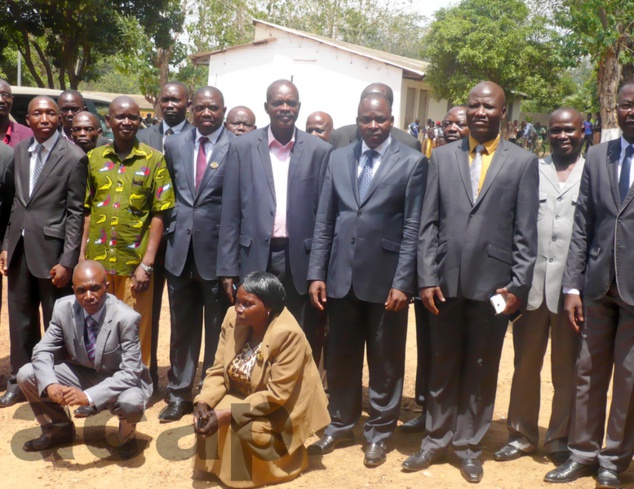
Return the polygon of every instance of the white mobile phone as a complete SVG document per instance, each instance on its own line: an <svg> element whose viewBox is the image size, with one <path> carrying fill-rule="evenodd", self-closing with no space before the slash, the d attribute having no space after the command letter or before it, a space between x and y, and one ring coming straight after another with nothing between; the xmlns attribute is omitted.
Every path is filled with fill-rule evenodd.
<svg viewBox="0 0 634 489"><path fill-rule="evenodd" d="M496 315L502 313L504 310L506 306L506 302L504 298L501 294L496 294L490 298L490 301L495 311Z"/></svg>

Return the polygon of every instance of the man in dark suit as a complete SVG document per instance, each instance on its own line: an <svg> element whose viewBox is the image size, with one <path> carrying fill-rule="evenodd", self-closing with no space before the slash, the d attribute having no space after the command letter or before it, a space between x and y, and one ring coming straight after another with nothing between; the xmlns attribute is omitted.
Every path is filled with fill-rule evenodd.
<svg viewBox="0 0 634 489"><path fill-rule="evenodd" d="M332 152L317 214L308 278L311 283L309 293L314 306L323 310L328 296L329 333L326 367L330 398L329 411L332 420L323 437L308 448L310 455L330 453L338 444L353 441L352 430L361 413L361 381L365 345L368 351L370 415L363 428L367 443L364 464L369 467L379 466L386 461L386 441L395 429L400 410L403 381L408 305L416 287L416 249L424 187L425 168L423 155L395 140L390 135L393 123L390 101L381 94L372 93L362 99L359 105L357 123L363 141Z"/></svg>
<svg viewBox="0 0 634 489"><path fill-rule="evenodd" d="M83 201L85 197L87 173L87 158L83 151L62 137L58 131L60 113L56 103L48 97L35 97L28 106L27 122L33 131L34 138L22 141L16 145L14 171L15 195L9 223L0 255L0 269L8 278L9 327L11 348L11 374L6 392L0 399L0 407L7 407L24 400L16 382L16 374L21 367L30 361L33 348L41 338L39 310L41 305L45 328L49 324L55 300L72 292L69 285L72 270L79 258L83 221Z"/></svg>
<svg viewBox="0 0 634 489"><path fill-rule="evenodd" d="M581 181L570 248L563 279L564 309L572 328L581 331L581 345L577 366L576 397L571 418L568 447L572 455L565 463L547 474L544 480L559 483L569 482L597 472L597 487L606 488L621 487L619 474L627 469L634 454L634 441L632 399L634 392L634 283L632 271L634 260L634 212L632 182L634 178L632 163L634 152L634 82L628 82L621 88L617 101L617 119L622 132L621 138L591 147L588 152ZM605 444L603 448L607 395L613 371L613 390ZM580 292L585 296L583 305Z"/></svg>
<svg viewBox="0 0 634 489"><path fill-rule="evenodd" d="M83 97L79 91L73 89L69 89L61 93L58 98L57 103L60 109L61 116L60 133L69 141L75 143L73 132L73 122L76 115L83 111L89 113ZM102 129L98 120L94 127L98 130L95 146L102 146L110 143L109 139L101 135ZM96 121L96 116L93 115Z"/></svg>
<svg viewBox="0 0 634 489"><path fill-rule="evenodd" d="M138 132L137 139L141 142L163 153L165 141L168 137L192 130L193 126L187 121L187 113L190 107L189 91L186 85L177 81L172 81L164 85L159 96L159 106L164 120L159 124L155 124ZM158 392L158 377L157 354L159 331L159 325L163 294L166 279L165 264L166 241L163 237L157 251L154 266L154 282L152 312L152 329L151 358L149 368L154 384L154 392Z"/></svg>
<svg viewBox="0 0 634 489"><path fill-rule="evenodd" d="M18 374L18 383L25 394L42 430L41 436L26 442L22 449L29 452L46 450L73 442L75 435L74 424L68 416L67 406L81 406L97 412L107 409L119 417L120 458L132 458L139 451L135 433L136 423L140 421L152 391L151 380L147 368L142 364L138 336L139 314L107 292L106 272L102 265L93 261L84 261L76 267L73 277L74 296L65 297L56 302L49 328L43 338L34 349L32 361L21 368Z"/></svg>
<svg viewBox="0 0 634 489"><path fill-rule="evenodd" d="M354 143L359 142L361 139L357 124L351 124L339 128L331 132L329 140L335 149ZM419 140L408 133L397 128L393 127L391 131L392 138L416 150L421 151L422 146ZM366 87L363 91L360 98L362 99L367 95L371 93L379 93L385 96L389 101L391 108L394 98L392 88L385 84L381 83L373 83Z"/></svg>
<svg viewBox="0 0 634 489"><path fill-rule="evenodd" d="M217 275L223 278L223 288L232 302L236 280L253 271L267 271L277 276L285 287L287 306L302 327L315 353L316 314L308 298L307 272L319 194L331 148L329 144L298 129L295 125L300 108L299 94L295 84L286 80L278 80L268 87L265 109L270 118L270 125L240 136L230 143L227 157L218 248Z"/></svg>
<svg viewBox="0 0 634 489"><path fill-rule="evenodd" d="M201 346L203 318L205 326L205 350L202 375L212 366L219 339L220 328L229 303L216 274L216 261L222 197L228 145L236 136L223 127L225 108L223 94L214 87L205 87L196 91L191 102L195 128L165 140L165 156L175 190L177 212L173 213L167 236L166 266L171 318L170 365L168 390L169 404L159 415L160 422L178 421L184 414L193 412L192 389Z"/></svg>
<svg viewBox="0 0 634 489"><path fill-rule="evenodd" d="M499 133L500 123L506 115L505 98L502 88L491 82L482 82L472 89L468 97L467 117L470 137L435 149L430 160L418 249L418 284L423 305L431 312L430 323L432 358L429 382L430 397L427 403L427 432L419 452L409 457L402 465L406 471L422 470L446 453L450 444L462 462L461 473L468 482L478 482L482 479L481 442L492 421L500 356L509 318L527 298L537 252L538 174L538 157L501 139ZM497 293L503 297L505 305L501 314L497 315L489 299Z"/></svg>

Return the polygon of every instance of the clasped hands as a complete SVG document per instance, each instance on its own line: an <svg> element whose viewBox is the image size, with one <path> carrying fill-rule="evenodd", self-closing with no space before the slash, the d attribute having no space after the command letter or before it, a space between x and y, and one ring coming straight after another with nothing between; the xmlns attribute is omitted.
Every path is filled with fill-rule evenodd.
<svg viewBox="0 0 634 489"><path fill-rule="evenodd" d="M196 434L205 437L213 435L222 427L231 423L231 413L230 409L218 410L211 409L205 402L197 402L194 408L193 419L194 430Z"/></svg>
<svg viewBox="0 0 634 489"><path fill-rule="evenodd" d="M52 401L62 406L86 406L90 404L88 398L84 392L78 388L66 386L59 384L50 384L46 389L47 394Z"/></svg>

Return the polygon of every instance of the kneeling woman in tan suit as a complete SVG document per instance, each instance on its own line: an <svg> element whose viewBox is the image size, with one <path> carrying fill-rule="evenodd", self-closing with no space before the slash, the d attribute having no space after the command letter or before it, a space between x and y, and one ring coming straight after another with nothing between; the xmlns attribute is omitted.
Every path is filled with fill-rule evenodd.
<svg viewBox="0 0 634 489"><path fill-rule="evenodd" d="M207 371L201 393L194 400L194 428L198 436L194 468L213 473L227 486L239 488L254 487L288 481L298 476L309 465L304 443L307 438L330 422L327 407L327 402L309 344L296 320L284 306L285 293L282 284L272 274L255 272L247 276L237 290L235 307L229 309L224 321L213 367Z"/></svg>

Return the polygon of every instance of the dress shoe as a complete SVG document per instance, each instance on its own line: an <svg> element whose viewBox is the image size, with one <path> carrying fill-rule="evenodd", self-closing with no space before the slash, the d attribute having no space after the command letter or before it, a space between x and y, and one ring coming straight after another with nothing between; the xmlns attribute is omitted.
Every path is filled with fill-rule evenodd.
<svg viewBox="0 0 634 489"><path fill-rule="evenodd" d="M160 413L158 418L161 423L171 422L180 420L185 414L189 414L193 413L193 403L185 401L171 401Z"/></svg>
<svg viewBox="0 0 634 489"><path fill-rule="evenodd" d="M561 450L563 451L558 451L547 454L547 458L557 467L564 464L568 460L570 456L570 452L567 450Z"/></svg>
<svg viewBox="0 0 634 489"><path fill-rule="evenodd" d="M543 481L554 483L565 483L572 482L582 477L595 475L597 469L596 465L590 465L577 463L570 459L568 459L565 463L547 473Z"/></svg>
<svg viewBox="0 0 634 489"><path fill-rule="evenodd" d="M72 422L55 425L51 424L42 427L44 432L37 438L25 442L23 449L24 451L29 452L40 451L50 449L58 446L72 444L75 437L75 433L74 424Z"/></svg>
<svg viewBox="0 0 634 489"><path fill-rule="evenodd" d="M26 399L23 393L19 391L15 392L8 391L0 397L0 408L13 406L17 403L25 402Z"/></svg>
<svg viewBox="0 0 634 489"><path fill-rule="evenodd" d="M405 471L409 471L411 472L423 470L429 468L434 461L436 457L432 453L422 449L420 451L410 456L402 463L402 467Z"/></svg>
<svg viewBox="0 0 634 489"><path fill-rule="evenodd" d="M380 441L378 442L372 442L366 447L364 461L364 465L367 467L376 467L382 465L386 460L386 446L384 442Z"/></svg>
<svg viewBox="0 0 634 489"><path fill-rule="evenodd" d="M622 487L619 475L616 471L601 467L598 471L596 489L617 489Z"/></svg>
<svg viewBox="0 0 634 489"><path fill-rule="evenodd" d="M81 406L74 410L73 414L75 418L84 418L97 414L97 411L91 406Z"/></svg>
<svg viewBox="0 0 634 489"><path fill-rule="evenodd" d="M307 451L308 455L322 455L330 453L338 446L348 445L354 442L354 436L352 434L336 438L329 435L325 435L318 441L308 446Z"/></svg>
<svg viewBox="0 0 634 489"><path fill-rule="evenodd" d="M408 421L400 426L399 430L404 433L417 433L424 432L425 430L426 417L425 414L422 414Z"/></svg>
<svg viewBox="0 0 634 489"><path fill-rule="evenodd" d="M510 461L518 459L524 456L528 455L528 452L522 450L510 444L508 444L494 454L494 459L501 462Z"/></svg>
<svg viewBox="0 0 634 489"><path fill-rule="evenodd" d="M483 476L483 469L482 462L477 459L463 459L461 466L461 474L466 481L472 483L478 483L482 480Z"/></svg>
<svg viewBox="0 0 634 489"><path fill-rule="evenodd" d="M139 453L139 446L138 441L136 437L132 437L126 442L118 448L118 453L120 458L126 460L131 459Z"/></svg>

